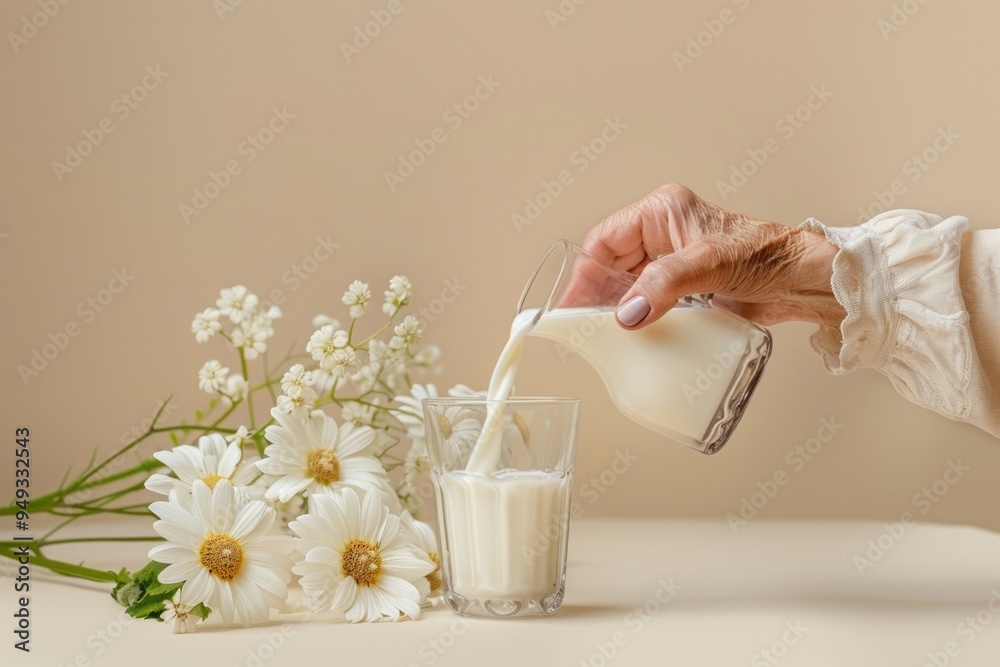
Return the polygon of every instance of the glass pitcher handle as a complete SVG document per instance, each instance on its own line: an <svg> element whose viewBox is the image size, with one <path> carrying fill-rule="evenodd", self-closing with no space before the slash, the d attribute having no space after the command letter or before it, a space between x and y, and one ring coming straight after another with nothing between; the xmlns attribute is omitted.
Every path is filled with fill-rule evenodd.
<svg viewBox="0 0 1000 667"><path fill-rule="evenodd" d="M712 300L714 297L714 293L708 293L706 294L698 294L686 295L682 297L681 302L689 306L712 307Z"/></svg>

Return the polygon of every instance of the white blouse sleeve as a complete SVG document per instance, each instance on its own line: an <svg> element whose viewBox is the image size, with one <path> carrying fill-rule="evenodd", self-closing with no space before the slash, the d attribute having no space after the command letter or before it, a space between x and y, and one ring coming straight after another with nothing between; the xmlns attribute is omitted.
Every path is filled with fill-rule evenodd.
<svg viewBox="0 0 1000 667"><path fill-rule="evenodd" d="M952 419L969 422L1000 438L1000 412L989 383L1000 384L1000 230L967 233L968 219L956 216L945 219L916 210L894 210L882 214L855 228L828 227L811 218L801 228L822 233L840 249L834 260L832 292L847 314L839 329L823 325L810 340L831 373L842 374L858 368L872 367L889 377L896 389L908 400Z"/></svg>

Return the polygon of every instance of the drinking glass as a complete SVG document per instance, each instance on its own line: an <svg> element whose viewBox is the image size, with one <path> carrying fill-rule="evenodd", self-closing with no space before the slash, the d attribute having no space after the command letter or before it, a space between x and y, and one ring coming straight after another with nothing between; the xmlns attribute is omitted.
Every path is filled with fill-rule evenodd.
<svg viewBox="0 0 1000 667"><path fill-rule="evenodd" d="M448 605L459 614L503 618L554 614L563 604L572 479L577 439L579 404L578 399L518 397L496 402L481 398L449 398L425 399L422 405L431 476L435 488L441 541L444 596ZM494 472L486 476L465 471L472 450L489 420L501 420L500 461Z"/></svg>

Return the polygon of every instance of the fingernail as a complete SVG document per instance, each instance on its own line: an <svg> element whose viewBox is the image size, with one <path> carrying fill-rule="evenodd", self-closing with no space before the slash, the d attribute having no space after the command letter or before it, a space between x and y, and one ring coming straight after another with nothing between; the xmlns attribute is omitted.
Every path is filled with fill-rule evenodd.
<svg viewBox="0 0 1000 667"><path fill-rule="evenodd" d="M642 296L635 296L617 309L617 319L625 326L634 326L643 320L649 314L651 307L646 298Z"/></svg>

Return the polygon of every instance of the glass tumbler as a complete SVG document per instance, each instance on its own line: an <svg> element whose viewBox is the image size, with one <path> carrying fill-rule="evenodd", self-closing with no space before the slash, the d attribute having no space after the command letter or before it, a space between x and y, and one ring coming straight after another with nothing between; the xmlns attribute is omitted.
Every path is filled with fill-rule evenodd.
<svg viewBox="0 0 1000 667"><path fill-rule="evenodd" d="M578 399L518 397L496 402L481 398L449 398L425 399L422 405L432 481L435 488L441 541L444 596L448 605L461 615L507 618L554 614L563 604L572 479L577 439L579 404ZM465 472L469 456L487 422L502 419L499 466L487 476Z"/></svg>

